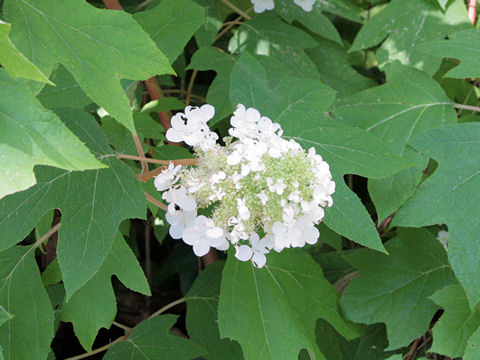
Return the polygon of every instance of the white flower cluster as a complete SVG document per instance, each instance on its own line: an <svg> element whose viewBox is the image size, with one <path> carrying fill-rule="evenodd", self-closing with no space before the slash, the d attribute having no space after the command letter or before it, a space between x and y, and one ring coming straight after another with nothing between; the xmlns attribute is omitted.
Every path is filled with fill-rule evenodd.
<svg viewBox="0 0 480 360"><path fill-rule="evenodd" d="M275 5L273 0L250 0L254 7L254 11L257 13L261 13L265 11L266 10L273 10ZM311 11L316 0L293 0L295 4L301 7L305 11L309 12Z"/></svg>
<svg viewBox="0 0 480 360"><path fill-rule="evenodd" d="M230 137L224 138L225 146L216 143L218 136L208 128L207 122L214 116L214 109L210 104L197 108L187 107L184 113L176 114L172 120L172 128L165 133L168 140L177 142L184 141L195 149L198 165L186 168L172 163L154 179L158 191L164 191L162 197L169 204L166 218L170 225L170 235L192 246L196 256L203 256L212 248L227 250L231 244L236 248L236 257L243 261L252 261L258 268L266 264L266 254L273 249L278 252L290 247L302 247L306 244L313 244L318 241L319 231L315 226L323 219L325 206L333 206L332 196L335 190L328 164L311 147L307 152L292 139L288 141L281 137L283 131L281 127L252 108L247 109L240 103L231 119ZM211 217L197 214L197 209L210 208Z"/></svg>

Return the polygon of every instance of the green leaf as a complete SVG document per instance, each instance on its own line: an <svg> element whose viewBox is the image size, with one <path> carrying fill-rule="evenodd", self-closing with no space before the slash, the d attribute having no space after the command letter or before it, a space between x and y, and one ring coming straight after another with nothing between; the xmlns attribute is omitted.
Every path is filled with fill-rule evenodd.
<svg viewBox="0 0 480 360"><path fill-rule="evenodd" d="M388 342L386 338L385 329L384 325L373 325L366 328L365 333L361 337L348 341L336 332L334 328L325 321L321 320L317 322L316 332L317 334L317 343L322 351L328 359L341 360L384 360L386 355L383 351L387 346Z"/></svg>
<svg viewBox="0 0 480 360"><path fill-rule="evenodd" d="M480 152L480 123L467 123L456 125L446 126L426 132L414 138L410 143L416 149L439 162L438 168L433 175L420 185L417 191L401 208L394 219L394 224L399 225L416 227L442 223L447 224L450 232L448 257L453 270L466 291L471 306L476 305L480 298L480 279L476 274L480 269L480 244L478 233L480 226L478 219L478 205L480 201L480 165L474 155Z"/></svg>
<svg viewBox="0 0 480 360"><path fill-rule="evenodd" d="M88 351L90 351L99 329L103 327L108 329L111 325L115 317L117 310L115 296L111 282L111 277L114 275L126 286L132 290L139 292L146 295L151 295L148 283L138 261L132 251L128 246L120 233L117 233L110 253L99 270L83 287L78 290L64 306L61 315L61 320L72 322L77 337L84 348Z"/></svg>
<svg viewBox="0 0 480 360"><path fill-rule="evenodd" d="M56 256L55 258L47 267L42 273L41 277L42 281L45 286L51 285L59 283L62 279L62 276L60 266L58 262L58 258Z"/></svg>
<svg viewBox="0 0 480 360"><path fill-rule="evenodd" d="M25 247L17 246L0 253L0 307L15 317L0 326L0 345L7 360L14 359L19 360L46 359L50 350L50 343L53 338L53 310L47 293L42 283L37 265L34 256L34 247Z"/></svg>
<svg viewBox="0 0 480 360"><path fill-rule="evenodd" d="M197 30L205 21L205 13L204 9L193 1L189 0L164 0L157 6L152 9L137 13L132 17L141 25L154 41L158 47L167 57L170 63L173 63L182 51L189 40Z"/></svg>
<svg viewBox="0 0 480 360"><path fill-rule="evenodd" d="M315 7L319 7L323 11L329 12L356 22L361 22L361 17L362 9L349 0L331 0L327 1L318 1L315 3Z"/></svg>
<svg viewBox="0 0 480 360"><path fill-rule="evenodd" d="M24 239L46 211L57 207L62 212L61 225L58 234L58 243L57 252L68 299L97 272L109 253L120 222L127 218L144 218L146 213L146 200L138 182L127 166L113 156L114 152L108 145L106 139L93 118L79 111L63 109L59 114L69 128L99 156L105 156L102 160L109 168L79 172L75 171L64 171L49 167L36 167L37 184L28 190L8 196L0 201L0 249L5 249Z"/></svg>
<svg viewBox="0 0 480 360"><path fill-rule="evenodd" d="M171 315L162 315L144 321L137 325L127 340L119 343L110 348L104 356L103 360L169 360L173 359L178 360L188 360L197 358L206 354L205 350L193 341L185 339L181 337L169 334L169 330L176 321L177 316Z"/></svg>
<svg viewBox="0 0 480 360"><path fill-rule="evenodd" d="M232 106L228 97L230 86L230 80L231 74L235 61L235 57L218 49L211 47L204 47L195 52L187 69L194 69L203 71L210 70L214 70L217 74L209 88L207 94L207 103L213 105L215 108L215 117L208 123L211 125L221 120L232 112Z"/></svg>
<svg viewBox="0 0 480 360"><path fill-rule="evenodd" d="M141 113L164 112L171 110L179 110L185 108L185 104L181 101L176 98L172 97L164 97L157 100L150 101L143 106L141 110Z"/></svg>
<svg viewBox="0 0 480 360"><path fill-rule="evenodd" d="M454 358L461 357L464 352L469 338L480 325L480 311L478 305L471 311L466 294L461 285L455 284L444 287L429 298L444 309L444 312L440 319L433 328L433 343L429 351Z"/></svg>
<svg viewBox="0 0 480 360"><path fill-rule="evenodd" d="M437 0L437 1L443 10L445 10L447 6L447 3L451 0Z"/></svg>
<svg viewBox="0 0 480 360"><path fill-rule="evenodd" d="M448 40L439 40L427 42L419 45L418 50L427 54L441 58L447 57L461 60L460 64L446 73L445 77L462 78L475 78L480 76L480 66L478 62L478 59L480 55L480 34L478 29L470 29L468 30L460 31L453 33L448 36Z"/></svg>
<svg viewBox="0 0 480 360"><path fill-rule="evenodd" d="M0 162L1 171L0 176L0 198L17 191L23 190L35 184L35 180L33 168L36 164L49 165L69 170L82 170L106 167L98 161L94 157L84 145L60 120L54 113L43 108L30 89L26 80L13 80L4 69L0 69L0 86L2 93L0 100L0 151L2 155Z"/></svg>
<svg viewBox="0 0 480 360"><path fill-rule="evenodd" d="M297 21L302 24L311 31L325 38L333 41L339 44L342 44L342 40L331 20L322 13L321 7L315 5L312 10L308 12L303 10L300 6L296 5L293 1L278 1L275 5L274 11L284 19L291 24L293 21Z"/></svg>
<svg viewBox="0 0 480 360"><path fill-rule="evenodd" d="M345 256L346 260L359 270L360 277L353 279L347 288L340 302L342 309L350 320L367 324L382 322L386 323L389 342L389 349L395 349L407 345L414 339L422 335L428 328L433 316L439 308L428 297L443 286L456 282L450 268L444 248L427 230L401 229L398 236L387 242L385 246L390 255L386 255L370 250L360 250Z"/></svg>
<svg viewBox="0 0 480 360"><path fill-rule="evenodd" d="M423 70L431 75L438 69L441 59L435 56L428 55L418 50L417 46L421 43L426 41L440 39L457 30L471 27L463 0L454 0L445 13L432 0L394 0L374 16L361 28L352 45L350 52L373 47L382 43L377 53L378 63L383 64L397 60L404 64L414 66Z"/></svg>
<svg viewBox="0 0 480 360"><path fill-rule="evenodd" d="M83 109L84 107L92 102L88 96L84 92L69 72L62 65L58 65L53 71L50 77L55 86L47 85L40 92L37 97L44 106L50 109L53 109L61 107L66 107L79 109Z"/></svg>
<svg viewBox="0 0 480 360"><path fill-rule="evenodd" d="M320 74L320 79L327 85L333 89L337 90L340 97L353 94L369 88L377 84L376 82L361 75L355 70L351 66L346 50L343 46L321 38L317 38L318 46L305 51L317 67Z"/></svg>
<svg viewBox="0 0 480 360"><path fill-rule="evenodd" d="M13 316L6 311L4 307L0 305L0 326L2 325L9 320L13 318Z"/></svg>
<svg viewBox="0 0 480 360"><path fill-rule="evenodd" d="M471 337L469 338L466 346L464 355L463 360L475 360L479 358L480 354L480 328L477 328L473 333Z"/></svg>
<svg viewBox="0 0 480 360"><path fill-rule="evenodd" d="M6 0L3 9L6 17L12 24L11 38L21 52L44 72L48 74L56 63L63 64L91 99L108 112L131 131L135 132L129 101L120 84L120 78L144 80L154 75L167 74L175 74L164 54L158 50L154 43L130 15L122 11L100 10L81 0L74 0L66 2L62 0Z"/></svg>
<svg viewBox="0 0 480 360"><path fill-rule="evenodd" d="M333 111L337 119L352 126L357 126L364 129L386 141L394 152L416 163L414 168L407 169L388 178L369 181L368 189L377 210L379 221L383 220L401 206L415 191L421 179L426 163L425 157L419 155L410 148L407 144L410 139L423 132L432 128L447 124L456 122L456 114L451 101L445 94L440 85L423 72L413 68L404 66L396 62L386 67L387 73L387 83L351 96L342 98L334 106Z"/></svg>
<svg viewBox="0 0 480 360"><path fill-rule="evenodd" d="M283 22L278 18L272 15L262 14L242 24L229 42L228 50L233 54L242 54L246 52L259 55L267 55L274 58L284 64L287 68L291 69L296 76L312 78L318 78L318 72L316 67L305 53L304 49L317 46L316 41L306 33L296 27L287 24Z"/></svg>
<svg viewBox="0 0 480 360"><path fill-rule="evenodd" d="M325 223L333 230L363 245L382 251L384 250L373 222L358 198L344 183L343 175L352 173L371 178L380 178L388 176L411 165L391 152L381 140L363 130L347 126L335 121L327 120L324 114L334 100L334 91L317 81L292 77L284 77L276 88L268 89L265 72L259 63L250 54L245 54L237 62L232 73L230 96L232 104L242 103L246 106L258 109L261 114L268 117L282 126L285 132L284 137L293 139L301 144L304 148L315 147L317 151L330 165L337 191L333 194L334 206L326 210Z"/></svg>
<svg viewBox="0 0 480 360"><path fill-rule="evenodd" d="M30 79L54 85L53 83L12 44L8 36L10 32L11 25L0 20L0 48L3 50L0 53L0 63L13 78L23 78Z"/></svg>
<svg viewBox="0 0 480 360"><path fill-rule="evenodd" d="M186 322L189 335L191 339L205 348L209 352L208 360L243 360L242 351L238 343L227 339L221 339L218 327L217 313L222 275L224 265L224 261L216 261L201 272L188 292L185 296L187 303L187 309Z"/></svg>
<svg viewBox="0 0 480 360"><path fill-rule="evenodd" d="M218 32L222 26L223 21L221 17L212 0L193 0L198 4L204 7L205 13L205 21L200 28L195 34L195 39L199 47L211 46L214 42Z"/></svg>
<svg viewBox="0 0 480 360"><path fill-rule="evenodd" d="M260 269L256 269L251 262L239 262L230 252L223 272L220 299L218 310L220 336L237 340L241 344L245 359L279 360L296 359L300 350L306 348L319 359L325 359L315 343L315 325L318 318L324 319L331 323L339 333L350 339L359 335L358 330L341 317L337 304L338 295L332 285L323 277L322 270L303 249L290 249L286 252L269 254L267 265Z"/></svg>

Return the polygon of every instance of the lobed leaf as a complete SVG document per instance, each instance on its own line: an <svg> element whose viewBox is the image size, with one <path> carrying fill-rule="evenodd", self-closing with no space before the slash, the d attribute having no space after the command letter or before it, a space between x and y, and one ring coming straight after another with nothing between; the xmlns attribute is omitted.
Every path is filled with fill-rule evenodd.
<svg viewBox="0 0 480 360"><path fill-rule="evenodd" d="M344 320L340 314L337 303L338 295L333 287L324 277L321 269L303 249L290 249L286 252L269 254L268 262L262 269L256 269L251 262L239 262L230 252L223 272L218 312L220 336L237 340L241 344L245 359L279 360L296 359L301 349L306 348L318 359L326 359L316 345L315 334L315 325L318 318L326 319L341 334L349 339L359 335L358 329Z"/></svg>
<svg viewBox="0 0 480 360"><path fill-rule="evenodd" d="M2 93L0 100L0 151L2 155L0 159L0 165L2 169L0 173L0 198L12 193L29 188L36 183L32 167L39 164L53 166L69 170L101 169L106 166L101 163L92 155L88 149L60 120L56 115L42 106L31 91L26 80L13 80L4 69L0 69L0 86Z"/></svg>
<svg viewBox="0 0 480 360"><path fill-rule="evenodd" d="M62 213L61 227L58 233L58 243L57 252L67 295L67 300L97 272L110 252L120 222L127 218L144 218L146 213L146 200L138 182L126 165L116 158L113 150L108 146L105 136L98 127L94 119L82 112L63 109L59 114L66 124L80 139L84 141L97 156L102 157L102 163L109 166L108 168L81 172L75 171L64 171L49 167L36 167L37 184L28 190L8 196L0 201L0 249L6 249L25 238L41 217L50 209L59 208Z"/></svg>
<svg viewBox="0 0 480 360"><path fill-rule="evenodd" d="M478 204L480 200L480 165L474 155L480 151L480 123L467 123L441 127L421 134L409 142L413 147L424 154L438 161L439 165L434 174L421 184L413 196L401 207L392 224L415 227L443 223L448 225L450 234L448 255L450 263L455 273L465 290L471 306L475 306L480 299L480 279L475 275L480 269L480 242L477 234L480 227L478 220Z"/></svg>
<svg viewBox="0 0 480 360"><path fill-rule="evenodd" d="M61 314L61 320L72 322L77 337L84 348L88 351L90 351L99 329L103 327L108 329L111 325L115 317L117 310L115 296L110 278L114 275L127 287L133 290L149 296L151 295L148 283L136 257L125 241L120 233L117 233L110 253L96 274L81 288L77 291L63 307Z"/></svg>
<svg viewBox="0 0 480 360"><path fill-rule="evenodd" d="M429 298L435 291L455 282L444 248L427 230L401 229L396 237L386 243L385 247L390 255L381 254L370 250L360 250L351 254L345 255L345 259L353 265L360 273L359 277L352 280L340 301L340 305L347 318L353 321L368 324L382 322L386 324L389 343L388 349L395 349L408 345L411 341L420 336L427 330L434 314L439 309Z"/></svg>
<svg viewBox="0 0 480 360"><path fill-rule="evenodd" d="M17 246L0 253L0 307L13 316L10 320L0 326L0 346L3 350L3 354L6 360L17 360L46 359L50 350L50 343L54 336L53 317L53 310L47 293L42 283L34 254L35 247Z"/></svg>
<svg viewBox="0 0 480 360"><path fill-rule="evenodd" d="M381 45L376 54L378 62L382 64L398 60L404 64L414 66L423 70L431 76L438 68L442 59L435 56L428 55L418 50L416 46L426 41L440 39L455 31L471 27L467 15L464 0L454 0L444 14L438 5L429 0L393 0L377 14L370 19L360 30L355 38L350 51L355 51Z"/></svg>
<svg viewBox="0 0 480 360"><path fill-rule="evenodd" d="M65 66L88 96L131 131L135 132L129 101L120 84L120 78L144 80L154 75L167 74L175 74L165 55L157 49L154 43L138 24L125 12L98 9L81 0L73 0L66 2L62 0L6 0L3 9L6 19L12 23L11 39L23 54L45 73L49 74L56 63L60 63Z"/></svg>
<svg viewBox="0 0 480 360"><path fill-rule="evenodd" d="M126 340L118 343L110 348L104 356L104 360L115 360L119 359L126 360L168 360L172 359L181 360L188 360L197 358L206 354L205 350L193 341L169 334L169 330L176 321L177 316L171 315L162 315L144 321L137 325Z"/></svg>
<svg viewBox="0 0 480 360"><path fill-rule="evenodd" d="M405 170L385 179L369 180L368 189L377 210L379 221L383 220L401 206L415 191L423 175L423 170L426 166L427 159L411 149L407 144L415 136L435 127L456 122L456 114L452 102L446 95L439 84L422 71L395 62L386 67L387 79L386 84L341 99L334 104L333 111L338 120L347 124L365 129L386 141L394 152L416 163L416 167Z"/></svg>

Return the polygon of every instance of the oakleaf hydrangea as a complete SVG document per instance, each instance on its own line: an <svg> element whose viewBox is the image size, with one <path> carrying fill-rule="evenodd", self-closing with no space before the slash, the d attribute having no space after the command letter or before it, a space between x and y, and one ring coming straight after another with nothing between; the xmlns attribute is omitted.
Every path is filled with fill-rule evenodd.
<svg viewBox="0 0 480 360"><path fill-rule="evenodd" d="M252 5L253 3L253 8L256 13L261 13L265 11L266 10L273 10L275 5L274 0L251 0ZM313 6L316 0L293 0L295 4L299 6L305 11L310 12L313 8ZM281 0L284 1L286 0Z"/></svg>
<svg viewBox="0 0 480 360"><path fill-rule="evenodd" d="M183 141L193 147L198 162L196 166L184 167L172 163L155 178L154 183L158 191L163 191L162 197L169 204L166 218L170 225L170 235L175 239L181 239L192 247L196 256L203 256L212 248L226 250L233 245L236 250L235 257L242 261L251 261L258 267L264 267L270 250L280 252L286 248L303 246L316 243L319 237L319 230L314 226L323 220L325 207L332 207L335 187L328 165L311 147L307 152L296 141L282 139L283 130L280 125L261 115L259 111L239 104L230 121L232 126L227 137L223 139L224 145L217 143L218 137L206 124L214 115L214 108L209 104L198 107L187 107L184 112L176 114L172 120L172 128L166 132L167 139L176 142ZM210 208L212 213L209 217L198 214L198 208Z"/></svg>

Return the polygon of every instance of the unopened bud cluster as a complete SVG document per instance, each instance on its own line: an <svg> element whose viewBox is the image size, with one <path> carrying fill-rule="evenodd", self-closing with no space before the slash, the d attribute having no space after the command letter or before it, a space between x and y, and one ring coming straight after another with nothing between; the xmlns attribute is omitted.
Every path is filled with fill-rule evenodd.
<svg viewBox="0 0 480 360"><path fill-rule="evenodd" d="M208 104L199 108L187 107L184 113L178 113L172 119L172 128L165 133L168 140L178 142L183 141L193 147L199 164L190 168L172 164L155 178L155 185L158 191L163 191L163 199L168 202L167 220L170 224L170 235L176 239L183 238L184 242L192 246L196 256L204 256L212 247L221 250L227 250L231 244L236 248L236 257L243 261L252 261L258 268L266 264L266 254L273 249L278 252L290 247L303 247L306 243L313 244L318 240L319 232L315 225L321 221L324 215L324 207L333 205L332 196L335 188L328 165L311 147L306 153L296 141L283 139L281 127L252 108L247 109L240 103L231 119L230 137L224 139L224 147L217 143L218 135L209 129L207 122L214 116L214 108ZM211 207L211 216L198 215L197 209Z"/></svg>

